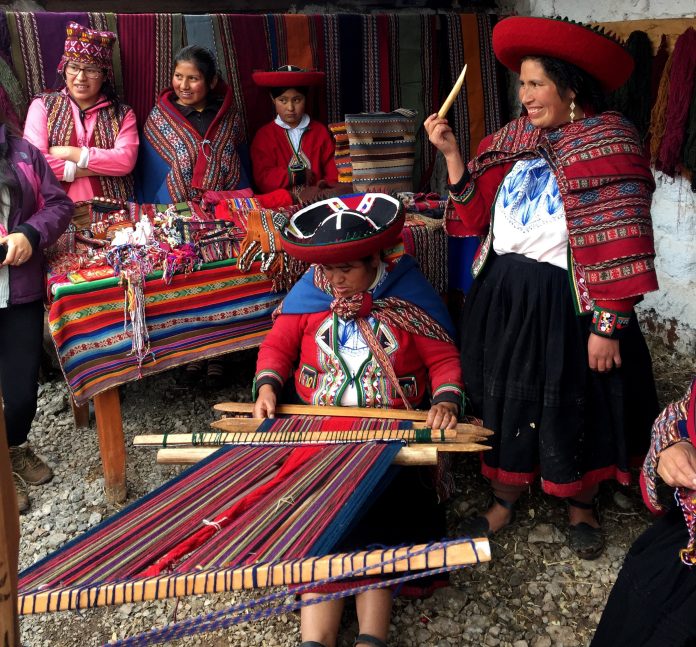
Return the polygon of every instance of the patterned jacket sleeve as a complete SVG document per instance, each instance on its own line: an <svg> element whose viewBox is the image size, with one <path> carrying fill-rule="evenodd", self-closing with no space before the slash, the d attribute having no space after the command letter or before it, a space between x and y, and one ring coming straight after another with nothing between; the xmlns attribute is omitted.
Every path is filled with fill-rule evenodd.
<svg viewBox="0 0 696 647"><path fill-rule="evenodd" d="M286 381L292 373L300 353L304 327L306 316L297 314L281 314L275 320L271 330L265 338L259 350L256 373L254 380L252 397L256 400L258 389L265 384L272 385L276 393L280 392Z"/></svg>
<svg viewBox="0 0 696 647"><path fill-rule="evenodd" d="M461 365L458 350L453 343L427 338L421 335L414 335L416 347L423 362L427 368L430 382L432 397L432 404L443 402L452 402L460 406L460 413L463 408L463 385L461 373Z"/></svg>
<svg viewBox="0 0 696 647"><path fill-rule="evenodd" d="M660 414L653 425L651 439L651 446L644 463L641 475L641 488L646 505L654 513L664 512L663 506L659 503L656 492L657 472L657 466L659 459L659 454L664 450L680 441L688 441L689 437L686 428L687 408L692 390L696 387L695 381L683 398L668 405Z"/></svg>
<svg viewBox="0 0 696 647"><path fill-rule="evenodd" d="M56 177L60 181L62 181L65 167L65 161L52 156L48 152L48 138L47 111L43 100L39 97L34 99L28 109L24 129L23 137L37 148L43 154Z"/></svg>

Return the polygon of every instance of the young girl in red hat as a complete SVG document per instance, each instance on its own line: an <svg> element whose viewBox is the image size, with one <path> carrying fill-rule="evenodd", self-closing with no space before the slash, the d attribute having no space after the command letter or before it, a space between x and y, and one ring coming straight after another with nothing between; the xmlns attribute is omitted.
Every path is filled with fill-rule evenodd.
<svg viewBox="0 0 696 647"><path fill-rule="evenodd" d="M255 84L269 89L276 114L274 121L262 127L255 135L251 148L254 182L258 191L263 194L277 189L291 189L309 186L330 186L338 182L338 174L334 159L335 146L332 137L324 125L312 119L305 111L308 88L322 83L324 72L308 71L289 65L272 72L254 72L252 76Z"/></svg>

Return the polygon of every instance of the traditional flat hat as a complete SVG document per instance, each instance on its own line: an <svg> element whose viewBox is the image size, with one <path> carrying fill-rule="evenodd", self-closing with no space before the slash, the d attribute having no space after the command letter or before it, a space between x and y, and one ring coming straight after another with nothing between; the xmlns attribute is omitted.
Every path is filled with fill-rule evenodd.
<svg viewBox="0 0 696 647"><path fill-rule="evenodd" d="M66 28L66 37L63 55L58 66L58 71L62 73L67 63L72 62L87 65L93 65L107 70L107 76L112 77L112 52L116 36L113 32L93 30L71 21Z"/></svg>
<svg viewBox="0 0 696 647"><path fill-rule="evenodd" d="M333 198L317 202L295 213L281 232L284 251L298 259L312 263L332 264L357 260L394 245L398 241L404 222L404 212L400 201L388 195L379 193L366 193Z"/></svg>
<svg viewBox="0 0 696 647"><path fill-rule="evenodd" d="M599 81L605 91L611 92L625 83L633 71L634 59L619 40L601 30L565 19L513 16L504 19L494 26L492 39L494 52L500 62L513 71L519 73L522 58L526 56L543 56L554 57L573 64L585 71Z"/></svg>
<svg viewBox="0 0 696 647"><path fill-rule="evenodd" d="M260 87L276 88L294 88L320 85L323 81L325 76L324 72L312 70L305 70L293 65L286 65L280 67L273 71L254 71L252 74L253 81Z"/></svg>

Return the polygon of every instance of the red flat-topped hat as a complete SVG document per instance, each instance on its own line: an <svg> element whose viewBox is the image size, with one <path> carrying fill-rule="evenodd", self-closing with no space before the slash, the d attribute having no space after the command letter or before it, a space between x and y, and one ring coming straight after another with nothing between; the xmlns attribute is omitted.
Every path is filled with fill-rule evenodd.
<svg viewBox="0 0 696 647"><path fill-rule="evenodd" d="M320 264L333 264L358 260L396 244L404 223L404 212L400 201L388 195L379 193L365 193L338 197L317 202L295 213L281 232L284 251L303 261Z"/></svg>
<svg viewBox="0 0 696 647"><path fill-rule="evenodd" d="M492 38L493 48L496 56L501 63L513 71L519 73L522 59L527 56L544 56L553 57L573 64L597 79L606 92L610 92L618 88L627 81L633 71L634 59L618 39L597 28L559 18L548 18L513 16L504 19L495 25Z"/></svg>
<svg viewBox="0 0 696 647"><path fill-rule="evenodd" d="M116 36L113 32L96 30L85 27L75 22L69 22L66 28L66 38L64 46L64 52L57 69L59 73L63 72L66 64L71 62L86 65L91 65L106 70L108 78L112 79L112 52Z"/></svg>
<svg viewBox="0 0 696 647"><path fill-rule="evenodd" d="M314 86L321 84L325 76L324 72L312 70L307 70L291 65L286 65L280 67L273 71L254 71L252 74L252 79L259 87L278 88L284 87L291 88Z"/></svg>

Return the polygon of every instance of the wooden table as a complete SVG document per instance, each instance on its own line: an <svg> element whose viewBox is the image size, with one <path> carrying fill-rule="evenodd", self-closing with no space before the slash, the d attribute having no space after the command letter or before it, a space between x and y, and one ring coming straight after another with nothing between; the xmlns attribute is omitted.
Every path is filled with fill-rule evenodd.
<svg viewBox="0 0 696 647"><path fill-rule="evenodd" d="M105 499L114 504L126 499L126 454L118 389L120 385L178 366L259 345L271 325L271 314L284 295L272 292L272 284L255 263L249 274L242 274L232 260L208 264L190 274L175 275L169 285L163 283L160 272L149 277L145 287L147 329L150 337L151 353L141 366L131 351L130 330L124 330L124 291L115 278L55 287L49 314L49 327L63 372L74 400L76 423L85 425L88 421L88 400L93 400L100 451L104 472Z"/></svg>

